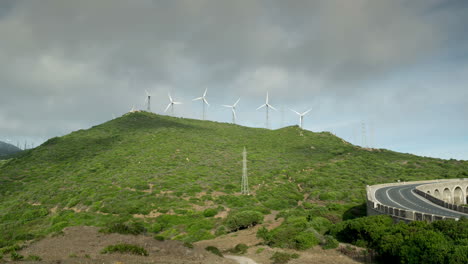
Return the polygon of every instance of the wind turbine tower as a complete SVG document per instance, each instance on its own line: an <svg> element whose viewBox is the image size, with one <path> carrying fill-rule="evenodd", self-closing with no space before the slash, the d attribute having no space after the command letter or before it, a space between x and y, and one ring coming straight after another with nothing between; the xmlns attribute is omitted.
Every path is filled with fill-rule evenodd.
<svg viewBox="0 0 468 264"><path fill-rule="evenodd" d="M366 127L364 122L362 121L361 125L362 133L362 147L365 148L367 147L366 136Z"/></svg>
<svg viewBox="0 0 468 264"><path fill-rule="evenodd" d="M300 128L303 129L303 120L304 116L308 114L312 109L310 109L303 113L300 113L294 110L290 109L292 111L298 115L299 115L299 118Z"/></svg>
<svg viewBox="0 0 468 264"><path fill-rule="evenodd" d="M148 112L151 112L151 94L146 90L145 90L147 97L146 99L147 109Z"/></svg>
<svg viewBox="0 0 468 264"><path fill-rule="evenodd" d="M277 111L273 106L269 104L269 98L268 91L266 95L266 100L265 104L264 104L257 108L257 110L258 110L264 107L266 108L266 128L269 129L269 108L273 109L273 110Z"/></svg>
<svg viewBox="0 0 468 264"><path fill-rule="evenodd" d="M236 112L236 107L239 101L240 101L240 97L233 105L221 105L225 107L231 108L232 112L232 123L235 124L236 124L236 117L237 119Z"/></svg>
<svg viewBox="0 0 468 264"><path fill-rule="evenodd" d="M247 166L247 152L245 147L244 146L243 155L243 172L241 186L241 194L247 195L251 195L250 194L248 183Z"/></svg>
<svg viewBox="0 0 468 264"><path fill-rule="evenodd" d="M193 99L193 101L202 100L203 111L202 114L202 120L205 120L205 103L208 107L209 105L209 104L206 99L207 89L205 89L205 92L204 92L202 97L200 97Z"/></svg>
<svg viewBox="0 0 468 264"><path fill-rule="evenodd" d="M178 104L182 104L183 103L174 101L170 94L170 93L168 94L170 101L170 102L166 108L164 112L167 112L168 109L171 108L171 115L174 116L174 105Z"/></svg>

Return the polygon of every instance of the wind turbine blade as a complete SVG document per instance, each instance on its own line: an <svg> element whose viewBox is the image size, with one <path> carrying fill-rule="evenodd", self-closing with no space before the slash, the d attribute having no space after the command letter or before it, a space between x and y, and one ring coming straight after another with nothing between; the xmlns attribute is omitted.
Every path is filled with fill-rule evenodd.
<svg viewBox="0 0 468 264"><path fill-rule="evenodd" d="M239 104L240 99L240 97L235 103L233 106L233 107L237 106L238 102Z"/></svg>
<svg viewBox="0 0 468 264"><path fill-rule="evenodd" d="M269 107L276 111L279 111L271 105L268 104Z"/></svg>
<svg viewBox="0 0 468 264"><path fill-rule="evenodd" d="M204 97L199 97L192 100L193 101L202 100L203 98Z"/></svg>
<svg viewBox="0 0 468 264"><path fill-rule="evenodd" d="M230 108L232 108L232 106L228 105L222 105L222 106Z"/></svg>
<svg viewBox="0 0 468 264"><path fill-rule="evenodd" d="M268 105L269 101L269 95L267 91L266 98L266 105Z"/></svg>
<svg viewBox="0 0 468 264"><path fill-rule="evenodd" d="M168 95L171 102L174 100L172 98L169 92Z"/></svg>
<svg viewBox="0 0 468 264"><path fill-rule="evenodd" d="M205 97L207 93L207 87L204 92L203 97Z"/></svg>
<svg viewBox="0 0 468 264"><path fill-rule="evenodd" d="M312 109L310 109L308 110L302 114L304 116L309 113Z"/></svg>
<svg viewBox="0 0 468 264"><path fill-rule="evenodd" d="M173 103L169 103L164 112L168 112L167 111L170 107L172 104Z"/></svg>
<svg viewBox="0 0 468 264"><path fill-rule="evenodd" d="M290 109L290 110L298 115L302 115L300 113L292 109Z"/></svg>
<svg viewBox="0 0 468 264"><path fill-rule="evenodd" d="M210 105L206 99L206 98L203 97L203 99L204 103L206 103L209 107Z"/></svg>
<svg viewBox="0 0 468 264"><path fill-rule="evenodd" d="M184 104L181 102L173 102L173 104Z"/></svg>
<svg viewBox="0 0 468 264"><path fill-rule="evenodd" d="M258 110L268 105L265 104L263 105L262 105L255 110Z"/></svg>
<svg viewBox="0 0 468 264"><path fill-rule="evenodd" d="M146 95L149 96L150 96L149 92L145 89Z"/></svg>
<svg viewBox="0 0 468 264"><path fill-rule="evenodd" d="M237 117L236 112L234 108L232 108L232 111L235 119L237 119Z"/></svg>

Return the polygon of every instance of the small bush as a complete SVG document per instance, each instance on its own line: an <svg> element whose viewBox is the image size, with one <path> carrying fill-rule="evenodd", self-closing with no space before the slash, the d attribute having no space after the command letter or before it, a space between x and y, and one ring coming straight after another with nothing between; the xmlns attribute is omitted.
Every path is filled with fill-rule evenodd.
<svg viewBox="0 0 468 264"><path fill-rule="evenodd" d="M101 254L116 253L114 252L123 253L128 253L136 255L147 256L149 255L147 251L143 248L139 246L130 244L115 244L117 245L112 245L108 246L101 251Z"/></svg>
<svg viewBox="0 0 468 264"><path fill-rule="evenodd" d="M164 241L165 239L165 237L161 235L158 235L154 236L155 239L159 241Z"/></svg>
<svg viewBox="0 0 468 264"><path fill-rule="evenodd" d="M227 232L225 226L222 225L220 226L216 229L215 234L216 236L220 236L226 234Z"/></svg>
<svg viewBox="0 0 468 264"><path fill-rule="evenodd" d="M275 252L271 258L269 259L273 260L273 264L283 264L288 263L291 259L295 259L299 258L299 255L297 254L292 254L280 252Z"/></svg>
<svg viewBox="0 0 468 264"><path fill-rule="evenodd" d="M188 242L184 242L183 245L184 246L188 248L193 249L194 247L194 245L192 243Z"/></svg>
<svg viewBox="0 0 468 264"><path fill-rule="evenodd" d="M262 223L263 219L263 215L259 212L255 211L243 211L237 213L231 214L227 217L226 222L226 224L230 230L231 231L235 231L248 228L249 227L254 226L257 224Z"/></svg>
<svg viewBox="0 0 468 264"><path fill-rule="evenodd" d="M217 247L213 246L209 246L205 248L205 250L210 252L221 257L223 257L223 255Z"/></svg>
<svg viewBox="0 0 468 264"><path fill-rule="evenodd" d="M105 228L100 230L102 232L107 233L111 233L128 234L137 235L145 232L146 230L142 223L136 222L130 222L128 223L114 223Z"/></svg>
<svg viewBox="0 0 468 264"><path fill-rule="evenodd" d="M16 261L23 260L24 258L25 257L19 254L15 251L13 251L10 256L11 260Z"/></svg>
<svg viewBox="0 0 468 264"><path fill-rule="evenodd" d="M26 259L26 260L31 261L41 261L42 259L42 258L36 255L29 255Z"/></svg>
<svg viewBox="0 0 468 264"><path fill-rule="evenodd" d="M157 223L153 223L150 228L149 231L149 232L156 233L160 232L162 229L162 228L161 224Z"/></svg>
<svg viewBox="0 0 468 264"><path fill-rule="evenodd" d="M258 248L255 253L258 254L262 253L265 249L266 248Z"/></svg>
<svg viewBox="0 0 468 264"><path fill-rule="evenodd" d="M231 253L238 254L245 254L247 251L249 247L245 244L242 243L238 244L234 247L234 248L230 250Z"/></svg>
<svg viewBox="0 0 468 264"><path fill-rule="evenodd" d="M204 217L211 217L215 216L218 212L216 209L212 208L207 208L209 209L205 209L203 212Z"/></svg>
<svg viewBox="0 0 468 264"><path fill-rule="evenodd" d="M322 244L322 248L325 249L333 249L338 247L339 243L335 238L329 235L325 235L327 236L324 236L324 240Z"/></svg>

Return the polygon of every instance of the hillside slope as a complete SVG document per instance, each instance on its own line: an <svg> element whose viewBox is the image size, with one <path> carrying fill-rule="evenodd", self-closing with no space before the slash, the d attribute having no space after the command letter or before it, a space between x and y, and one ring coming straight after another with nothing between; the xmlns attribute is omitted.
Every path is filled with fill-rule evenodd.
<svg viewBox="0 0 468 264"><path fill-rule="evenodd" d="M0 158L14 154L22 151L21 149L11 144L1 141L0 142Z"/></svg>
<svg viewBox="0 0 468 264"><path fill-rule="evenodd" d="M52 138L39 147L24 152L16 158L0 163L0 248L15 243L41 237L52 232L58 232L67 226L80 225L102 226L117 221L139 220L150 231L166 238L179 239L192 242L226 233L222 218L230 211L251 209L267 213L271 210L285 210L297 207L310 210L333 221L339 221L347 210L365 202L365 185L402 180L466 177L468 173L468 162L425 158L385 150L365 149L354 146L327 132L317 133L301 130L296 126L273 130L245 127L229 124L169 117L143 112L128 114L87 130L80 130L59 138ZM253 195L243 196L239 195L242 167L242 151L245 145L248 152L249 183Z"/></svg>

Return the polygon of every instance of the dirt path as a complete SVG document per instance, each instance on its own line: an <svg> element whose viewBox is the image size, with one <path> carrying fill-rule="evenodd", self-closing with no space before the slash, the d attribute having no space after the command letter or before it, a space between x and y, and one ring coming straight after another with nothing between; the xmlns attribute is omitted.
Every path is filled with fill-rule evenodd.
<svg viewBox="0 0 468 264"><path fill-rule="evenodd" d="M234 260L238 262L240 264L258 264L258 263L251 259L247 257L239 256L228 255L224 255L225 258Z"/></svg>

